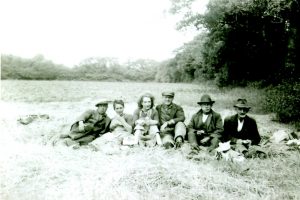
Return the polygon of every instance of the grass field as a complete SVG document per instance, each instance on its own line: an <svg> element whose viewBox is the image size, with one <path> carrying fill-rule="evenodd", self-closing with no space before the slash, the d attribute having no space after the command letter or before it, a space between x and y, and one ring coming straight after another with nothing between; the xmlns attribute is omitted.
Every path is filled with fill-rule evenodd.
<svg viewBox="0 0 300 200"><path fill-rule="evenodd" d="M178 150L165 150L161 148L126 148L121 151L112 152L105 150L95 152L88 148L83 148L75 150L65 147L53 147L50 141L54 135L67 132L71 124L77 116L87 109L94 108L94 104L101 98L115 99L120 98L124 99L126 103L125 111L131 114L137 105L136 101L143 91L150 91L156 98L156 104L161 102L161 92L165 90L172 90L176 93L175 102L183 106L187 123L193 114L199 109L196 103L204 93L209 93L216 102L213 109L220 113L223 118L233 113L232 105L234 100L239 97L246 97L254 109L250 113L257 121L260 135L267 136L278 130L292 131L290 126L273 122L270 114L262 112L260 103L264 97L264 92L260 90L239 88L222 90L208 84L200 84L134 83L100 82L58 81L1 81L1 109L0 124L1 128L0 153L0 199L7 200L20 199L24 200L47 199L96 199L214 199L254 199L300 199L300 153L295 151L288 151L283 147L279 146L274 154L265 159L249 159L241 164L216 160L213 156L203 153L193 156L188 155L189 150L187 145ZM17 122L19 117L31 114L48 114L50 119L38 119L27 125L23 125ZM112 117L115 113L109 104L108 115Z"/></svg>

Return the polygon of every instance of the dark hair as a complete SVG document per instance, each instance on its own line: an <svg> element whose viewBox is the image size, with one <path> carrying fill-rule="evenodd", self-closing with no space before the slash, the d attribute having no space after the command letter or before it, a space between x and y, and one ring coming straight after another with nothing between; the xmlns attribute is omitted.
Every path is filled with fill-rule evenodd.
<svg viewBox="0 0 300 200"><path fill-rule="evenodd" d="M144 97L149 97L151 100L151 107L152 109L154 105L154 101L155 99L153 95L149 93L146 93L142 95L139 99L137 103L138 103L138 106L141 110L143 106L142 107L142 102Z"/></svg>
<svg viewBox="0 0 300 200"><path fill-rule="evenodd" d="M124 108L124 101L122 100L114 100L113 105L114 110L116 106L116 104L119 104L123 106Z"/></svg>

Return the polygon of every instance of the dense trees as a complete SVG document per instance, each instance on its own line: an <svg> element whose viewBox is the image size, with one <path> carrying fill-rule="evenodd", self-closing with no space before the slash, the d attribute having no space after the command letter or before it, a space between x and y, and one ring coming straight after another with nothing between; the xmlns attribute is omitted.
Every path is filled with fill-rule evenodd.
<svg viewBox="0 0 300 200"><path fill-rule="evenodd" d="M173 70L183 73L194 80L211 79L215 79L220 86L233 85L244 85L254 82L260 82L262 86L271 85L277 85L287 78L299 78L299 56L297 57L296 50L299 45L299 23L296 22L299 17L299 3L295 0L212 0L209 1L206 14L198 14L194 4L195 0L172 0L173 4L171 11L175 14L181 13L184 17L178 24L179 29L190 27L194 27L197 29L207 30L188 44L184 45L181 50L173 60L168 62L165 68L170 68L169 63L176 63L177 68ZM188 79L180 81L190 81Z"/></svg>
<svg viewBox="0 0 300 200"><path fill-rule="evenodd" d="M42 55L38 55L34 57L31 59L25 59L11 55L2 55L1 58L1 79L23 79L28 80L32 79L41 80L49 80L58 79L65 74L68 74L68 69L60 65L57 65L47 59L46 61Z"/></svg>
<svg viewBox="0 0 300 200"><path fill-rule="evenodd" d="M175 58L171 60L163 67L162 71L177 71L179 77L184 77L182 73L195 80L210 79L214 79L219 86L245 86L253 83L267 90L266 108L271 111L276 112L279 120L287 122L294 121L299 123L300 119L300 109L299 105L300 93L300 77L299 54L297 53L299 49L300 24L298 20L300 19L300 6L298 0L210 0L207 7L207 12L203 14L199 14L194 4L195 0L172 0L173 6L171 10L172 14L182 14L182 19L178 24L179 29L191 27L198 29L207 30L201 37L198 36L187 45L184 45L182 49ZM177 81L168 77L165 81Z"/></svg>

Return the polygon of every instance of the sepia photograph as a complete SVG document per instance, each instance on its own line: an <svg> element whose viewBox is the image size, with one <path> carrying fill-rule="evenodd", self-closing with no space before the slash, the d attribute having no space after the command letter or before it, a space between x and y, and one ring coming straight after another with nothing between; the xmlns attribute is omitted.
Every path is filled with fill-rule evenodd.
<svg viewBox="0 0 300 200"><path fill-rule="evenodd" d="M0 200L254 200L300 200L300 73L299 58L300 32L300 4L297 0L48 0L1 0L0 65L1 69L0 92Z"/></svg>

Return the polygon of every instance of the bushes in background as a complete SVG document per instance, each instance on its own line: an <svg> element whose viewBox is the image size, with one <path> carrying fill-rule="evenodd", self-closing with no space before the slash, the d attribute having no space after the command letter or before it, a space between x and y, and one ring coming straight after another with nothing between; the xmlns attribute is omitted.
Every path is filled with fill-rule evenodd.
<svg viewBox="0 0 300 200"><path fill-rule="evenodd" d="M267 96L265 104L265 109L275 113L278 121L286 123L289 122L295 123L296 127L300 129L300 82L299 80L297 81L286 81L279 85L275 87L271 87L271 88L267 90Z"/></svg>

